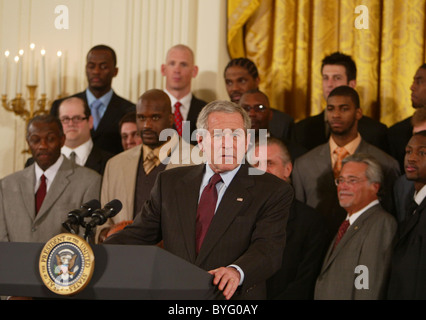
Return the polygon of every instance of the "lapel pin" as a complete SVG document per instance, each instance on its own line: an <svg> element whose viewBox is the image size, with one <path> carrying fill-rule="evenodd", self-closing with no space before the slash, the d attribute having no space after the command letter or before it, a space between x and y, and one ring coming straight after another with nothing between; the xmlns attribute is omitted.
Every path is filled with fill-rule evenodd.
<svg viewBox="0 0 426 320"><path fill-rule="evenodd" d="M237 198L236 200L240 202L244 201L243 200L243 198Z"/></svg>

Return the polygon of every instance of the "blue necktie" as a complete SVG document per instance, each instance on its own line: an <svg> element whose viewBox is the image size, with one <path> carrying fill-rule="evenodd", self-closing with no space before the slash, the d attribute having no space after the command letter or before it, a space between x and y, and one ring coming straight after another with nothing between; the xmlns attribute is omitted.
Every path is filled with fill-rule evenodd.
<svg viewBox="0 0 426 320"><path fill-rule="evenodd" d="M101 119L100 112L100 110L99 110L102 105L102 103L100 100L96 100L92 103L91 108L91 113L92 113L94 129L96 130L98 126Z"/></svg>

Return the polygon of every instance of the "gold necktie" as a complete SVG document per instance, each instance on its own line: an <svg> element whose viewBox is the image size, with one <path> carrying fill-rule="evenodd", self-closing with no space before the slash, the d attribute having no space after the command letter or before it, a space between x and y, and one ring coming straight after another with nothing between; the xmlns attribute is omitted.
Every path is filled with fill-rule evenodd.
<svg viewBox="0 0 426 320"><path fill-rule="evenodd" d="M157 164L156 158L157 160L157 158L152 150L151 152L148 153L143 163L145 173L146 173L147 176L156 166Z"/></svg>
<svg viewBox="0 0 426 320"><path fill-rule="evenodd" d="M337 154L337 159L334 166L333 171L335 179L336 178L338 178L341 170L342 165L342 161L345 157L349 155L349 152L343 147L337 147L334 151L335 154Z"/></svg>

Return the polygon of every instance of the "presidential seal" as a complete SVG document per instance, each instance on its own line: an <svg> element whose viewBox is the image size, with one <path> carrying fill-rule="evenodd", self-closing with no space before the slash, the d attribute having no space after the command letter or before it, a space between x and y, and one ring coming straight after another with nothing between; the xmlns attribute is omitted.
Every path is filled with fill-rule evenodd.
<svg viewBox="0 0 426 320"><path fill-rule="evenodd" d="M89 244L82 238L73 234L64 233L56 236L49 240L44 246L40 255L39 264L39 269L42 281L48 289L57 294L62 295L72 295L76 294L85 288L90 281L94 270L94 254Z"/></svg>

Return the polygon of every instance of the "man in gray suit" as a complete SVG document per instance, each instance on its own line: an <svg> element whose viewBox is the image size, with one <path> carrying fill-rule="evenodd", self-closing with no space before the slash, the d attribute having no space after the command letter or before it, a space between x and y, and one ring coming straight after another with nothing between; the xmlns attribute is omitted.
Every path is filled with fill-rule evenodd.
<svg viewBox="0 0 426 320"><path fill-rule="evenodd" d="M61 148L64 144L65 138L61 123L57 118L51 115L42 115L31 119L27 127L27 141L35 162L23 170L12 174L2 179L0 183L0 241L21 242L45 242L54 236L65 231L62 227L62 223L67 219L67 214L90 200L99 199L100 192L101 176L96 172L90 169L76 165L61 154ZM82 236L85 230L80 230Z"/></svg>
<svg viewBox="0 0 426 320"><path fill-rule="evenodd" d="M387 281L389 274L393 243L397 228L397 221L381 207L377 196L383 176L380 164L371 156L364 154L355 154L346 158L342 162L342 169L339 176L336 180L339 203L347 212L347 216L331 244L325 257L321 271L317 279L315 290L315 299L338 300L336 299L351 300L381 299L385 298Z"/></svg>
<svg viewBox="0 0 426 320"><path fill-rule="evenodd" d="M247 149L248 130L251 126L250 119L244 109L228 101L214 101L204 107L197 120L198 138L199 145L206 156L206 163L194 166L186 166L163 171L158 175L150 197L133 223L106 240L106 244L133 244L152 245L164 240L164 249L213 274L213 283L218 289L218 295L226 298L255 299L266 299L266 280L280 268L285 241L287 220L293 193L289 184L269 173L263 173L243 162Z"/></svg>
<svg viewBox="0 0 426 320"><path fill-rule="evenodd" d="M334 234L347 214L339 207L334 179L338 176L339 162L337 153L339 149L345 151L347 156L356 153L364 153L372 155L381 165L385 176L379 197L383 206L388 212L393 213L393 207L392 190L394 182L400 174L399 166L396 160L378 148L366 142L358 131L358 122L362 115L358 93L352 88L348 86L340 86L331 91L327 100L327 120L330 125L331 135L328 142L319 146L304 154L295 161L295 167L292 175L296 198L301 201L315 208L326 217L330 231Z"/></svg>

